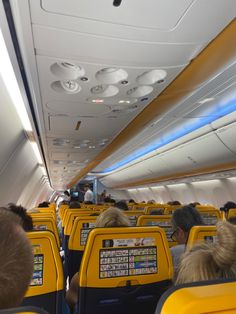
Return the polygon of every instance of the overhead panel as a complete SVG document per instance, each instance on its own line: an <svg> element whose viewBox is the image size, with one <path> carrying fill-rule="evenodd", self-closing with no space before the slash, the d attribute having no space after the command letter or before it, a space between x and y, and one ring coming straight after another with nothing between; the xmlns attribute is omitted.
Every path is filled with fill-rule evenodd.
<svg viewBox="0 0 236 314"><path fill-rule="evenodd" d="M176 26L194 1L195 0L184 0L178 3L171 0L155 0L137 1L135 0L123 1L118 9L112 5L114 1L100 0L95 1L91 0L74 0L58 2L57 0L42 0L41 3L42 8L49 13L53 13L87 19L100 21L104 23L121 24L140 28L143 27L166 30L170 30ZM130 12L135 9L134 13L131 18ZM158 10L150 10L150 8L155 8ZM105 8L102 11L101 8Z"/></svg>
<svg viewBox="0 0 236 314"><path fill-rule="evenodd" d="M236 136L235 138L236 132L236 122L233 123L217 130L216 133L219 138L224 144L230 150L236 154ZM236 161L236 157L235 155L235 159Z"/></svg>
<svg viewBox="0 0 236 314"><path fill-rule="evenodd" d="M127 182L127 178L132 177L129 183L148 178L156 178L161 177L164 175L168 175L177 174L183 172L189 172L204 167L216 165L220 163L235 162L236 156L230 150L226 148L224 144L220 141L216 135L213 132L211 133L189 142L169 151L156 156L123 170L118 171L105 177L104 180L104 184L113 185L111 186L126 184ZM145 173L139 176L138 167L145 169ZM163 171L161 171L163 163L164 165ZM151 174L149 170L151 167ZM114 177L115 179L115 185L114 182Z"/></svg>
<svg viewBox="0 0 236 314"><path fill-rule="evenodd" d="M235 2L231 0L224 1L220 0L184 0L180 2L169 0L123 1L119 7L115 7L112 0L72 0L68 1L44 0L11 0L18 36L29 81L34 80L31 92L38 99L33 99L40 126L42 140L47 162L50 168L52 152L78 153L84 140L90 140L91 149L80 151L89 158L93 158L110 142L152 101L163 91L198 54L230 21L234 16L233 7ZM70 141L69 145L64 145L65 141ZM38 73L38 83L35 77Z"/></svg>

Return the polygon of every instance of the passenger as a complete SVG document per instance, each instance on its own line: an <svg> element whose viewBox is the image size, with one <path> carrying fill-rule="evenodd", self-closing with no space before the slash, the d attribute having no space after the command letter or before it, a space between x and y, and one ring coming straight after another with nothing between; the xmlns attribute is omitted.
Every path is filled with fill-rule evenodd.
<svg viewBox="0 0 236 314"><path fill-rule="evenodd" d="M96 228L102 228L121 227L128 227L131 225L129 219L120 209L112 207L103 212L99 215L96 221ZM76 273L73 277L71 281L69 289L66 293L66 300L71 309L75 309L74 308L78 301L78 290L79 292L78 279L79 273Z"/></svg>
<svg viewBox="0 0 236 314"><path fill-rule="evenodd" d="M132 203L136 204L136 202L132 199L131 198L128 202L128 203Z"/></svg>
<svg viewBox="0 0 236 314"><path fill-rule="evenodd" d="M171 238L179 244L175 246L170 249L171 253L175 272L179 269L178 268L181 256L184 253L189 234L190 231L193 226L199 225L203 225L203 222L201 217L199 213L195 208L189 206L185 206L183 207L175 210L172 216L172 220L171 220L173 231Z"/></svg>
<svg viewBox="0 0 236 314"><path fill-rule="evenodd" d="M181 261L178 276L175 284L180 284L201 281L219 279L228 279L236 277L236 226L233 225L225 221L217 222L217 233L218 241L214 243L203 243L193 246L191 250L185 252Z"/></svg>
<svg viewBox="0 0 236 314"><path fill-rule="evenodd" d="M50 203L46 201L43 202L38 205L38 208L44 208L49 207L49 205Z"/></svg>
<svg viewBox="0 0 236 314"><path fill-rule="evenodd" d="M148 199L147 204L155 204L155 200L149 200Z"/></svg>
<svg viewBox="0 0 236 314"><path fill-rule="evenodd" d="M122 200L117 202L114 204L115 207L125 211L129 210L128 206L126 202L127 201Z"/></svg>
<svg viewBox="0 0 236 314"><path fill-rule="evenodd" d="M81 206L79 202L77 201L70 201L69 204L69 208L72 209L77 209L81 208Z"/></svg>
<svg viewBox="0 0 236 314"><path fill-rule="evenodd" d="M85 188L84 203L87 204L93 204L93 198L94 198L92 190L90 188L89 184L87 184L86 183Z"/></svg>
<svg viewBox="0 0 236 314"><path fill-rule="evenodd" d="M236 203L232 202L233 201L229 201L225 203L223 207L220 208L220 210L225 212L227 214L230 209L232 208L236 208Z"/></svg>
<svg viewBox="0 0 236 314"><path fill-rule="evenodd" d="M171 201L167 202L167 204L172 206L177 205L181 205L181 203L180 202L175 200L176 201Z"/></svg>
<svg viewBox="0 0 236 314"><path fill-rule="evenodd" d="M71 199L70 193L66 190L62 193L64 194L61 196L63 200L59 203L59 207L62 205L68 205Z"/></svg>
<svg viewBox="0 0 236 314"><path fill-rule="evenodd" d="M195 207L201 204L198 202L191 202L193 203L189 203L188 206Z"/></svg>
<svg viewBox="0 0 236 314"><path fill-rule="evenodd" d="M5 309L18 306L20 305L22 301L32 277L33 267L33 260L32 247L24 231L21 226L22 223L19 217L8 210L3 208L0 208L0 264L0 309Z"/></svg>
<svg viewBox="0 0 236 314"><path fill-rule="evenodd" d="M100 196L100 202L103 203L104 203L104 201L106 197L106 190L103 190L103 191Z"/></svg>
<svg viewBox="0 0 236 314"><path fill-rule="evenodd" d="M18 206L12 203L9 204L7 209L11 211L13 213L17 215L21 218L23 230L24 229L26 232L34 230L33 229L33 221L31 216L27 214L27 210L23 207L22 206Z"/></svg>
<svg viewBox="0 0 236 314"><path fill-rule="evenodd" d="M153 209L150 211L150 215L163 215L163 209Z"/></svg>

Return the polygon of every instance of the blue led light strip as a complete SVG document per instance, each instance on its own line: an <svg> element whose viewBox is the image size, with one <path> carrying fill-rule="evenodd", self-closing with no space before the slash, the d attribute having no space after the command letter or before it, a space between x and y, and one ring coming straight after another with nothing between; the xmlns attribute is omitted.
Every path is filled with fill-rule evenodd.
<svg viewBox="0 0 236 314"><path fill-rule="evenodd" d="M190 125L185 126L181 126L177 129L175 133L171 134L163 139L157 142L153 142L151 145L147 146L141 150L136 151L134 154L128 156L122 160L109 167L98 173L107 173L116 170L121 167L137 159L142 157L147 154L152 152L159 148L160 148L186 135L222 117L235 111L236 111L236 100L234 99L229 102L223 106L219 108L220 107L214 108L214 111L208 112L207 116L196 118L196 121ZM97 172L92 172L95 174Z"/></svg>

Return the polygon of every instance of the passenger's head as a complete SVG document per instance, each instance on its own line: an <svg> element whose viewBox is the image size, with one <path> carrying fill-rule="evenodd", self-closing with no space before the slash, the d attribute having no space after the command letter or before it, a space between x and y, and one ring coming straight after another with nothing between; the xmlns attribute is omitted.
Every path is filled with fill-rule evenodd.
<svg viewBox="0 0 236 314"><path fill-rule="evenodd" d="M191 204L190 202L188 206L195 207L201 204L198 202L192 202Z"/></svg>
<svg viewBox="0 0 236 314"><path fill-rule="evenodd" d="M33 223L32 218L31 216L27 214L27 210L23 207L22 206L18 206L12 203L8 204L8 209L13 213L17 215L21 218L22 224L22 226L25 231L32 231L33 229Z"/></svg>
<svg viewBox="0 0 236 314"><path fill-rule="evenodd" d="M163 209L153 209L150 211L150 215L163 215Z"/></svg>
<svg viewBox="0 0 236 314"><path fill-rule="evenodd" d="M101 213L97 219L96 223L96 227L100 228L113 227L127 227L131 225L129 220L127 216L119 209L114 207L112 207L108 209Z"/></svg>
<svg viewBox="0 0 236 314"><path fill-rule="evenodd" d="M125 211L129 210L128 206L126 202L127 201L122 200L117 202L116 202L114 206L117 208L118 208Z"/></svg>
<svg viewBox="0 0 236 314"><path fill-rule="evenodd" d="M90 185L88 184L87 183L84 187L85 192L86 191L90 189Z"/></svg>
<svg viewBox="0 0 236 314"><path fill-rule="evenodd" d="M77 201L70 201L69 204L69 208L72 209L81 208L81 206L79 202Z"/></svg>
<svg viewBox="0 0 236 314"><path fill-rule="evenodd" d="M33 266L33 260L32 247L24 231L21 226L21 221L19 217L8 210L0 208L0 263L0 309L4 309L20 305L26 292L32 276Z"/></svg>
<svg viewBox="0 0 236 314"><path fill-rule="evenodd" d="M180 264L179 272L177 277L176 284L217 279L236 278L236 226L224 221L217 224L217 235L218 241L215 243L204 243L196 245L189 251L184 254Z"/></svg>
<svg viewBox="0 0 236 314"><path fill-rule="evenodd" d="M38 205L38 208L44 208L49 207L49 205L50 203L46 201L43 202Z"/></svg>
<svg viewBox="0 0 236 314"><path fill-rule="evenodd" d="M179 201L175 200L176 201L170 201L166 203L169 205L181 205L181 203Z"/></svg>
<svg viewBox="0 0 236 314"><path fill-rule="evenodd" d="M222 210L226 212L226 213L232 208L236 208L236 203L233 202L233 201L229 201L225 203L223 207L219 208Z"/></svg>
<svg viewBox="0 0 236 314"><path fill-rule="evenodd" d="M148 200L147 204L155 204L155 200Z"/></svg>
<svg viewBox="0 0 236 314"><path fill-rule="evenodd" d="M69 197L70 197L70 193L66 190L64 191L64 195L68 196Z"/></svg>
<svg viewBox="0 0 236 314"><path fill-rule="evenodd" d="M172 220L171 220L173 231L173 236L176 242L180 244L186 244L188 237L190 231L193 226L202 225L203 225L203 222L201 217L199 213L195 208L189 206L185 206L183 207L175 210L172 216Z"/></svg>

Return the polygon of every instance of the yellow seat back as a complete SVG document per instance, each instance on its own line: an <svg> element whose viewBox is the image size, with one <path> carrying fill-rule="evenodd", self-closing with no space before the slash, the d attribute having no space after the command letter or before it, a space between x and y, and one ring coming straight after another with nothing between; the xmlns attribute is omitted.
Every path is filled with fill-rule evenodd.
<svg viewBox="0 0 236 314"><path fill-rule="evenodd" d="M164 204L158 204L154 205L154 204L150 206L146 206L145 209L144 213L145 215L149 215L156 210L156 211L161 210L163 213L164 215L164 211L166 207Z"/></svg>
<svg viewBox="0 0 236 314"><path fill-rule="evenodd" d="M169 205L167 204L165 208L164 213L165 215L169 215L173 214L173 213L176 209L184 207L184 205Z"/></svg>
<svg viewBox="0 0 236 314"><path fill-rule="evenodd" d="M37 307L26 306L24 307L20 307L8 309L0 310L0 314L50 314L41 308Z"/></svg>
<svg viewBox="0 0 236 314"><path fill-rule="evenodd" d="M128 216L129 220L130 220L131 226L136 226L137 222L139 216L143 215L145 213L142 211L135 211L131 210L133 211L123 211L124 214Z"/></svg>
<svg viewBox="0 0 236 314"><path fill-rule="evenodd" d="M235 300L236 294L236 282L229 281L208 282L200 283L192 283L174 287L174 288L168 290L163 296L157 305L156 314L231 314L236 313L236 304Z"/></svg>
<svg viewBox="0 0 236 314"><path fill-rule="evenodd" d="M153 313L155 309L157 301L162 293L166 290L170 283L173 271L173 267L167 240L164 231L158 227L124 227L120 228L95 228L90 232L81 265L79 283L79 313L83 313L90 314L95 313L99 314L118 313Z"/></svg>
<svg viewBox="0 0 236 314"><path fill-rule="evenodd" d="M200 209L199 212L205 225L216 225L216 223L220 220L222 220L222 216L220 211L216 209L209 209L211 210L205 209Z"/></svg>
<svg viewBox="0 0 236 314"><path fill-rule="evenodd" d="M54 220L55 221L56 221L55 219L55 215L52 213L48 212L42 213L44 212L31 213L31 212L29 213L32 218L32 219L37 218L50 218Z"/></svg>
<svg viewBox="0 0 236 314"><path fill-rule="evenodd" d="M143 215L138 217L137 226L158 226L162 228L165 232L169 245L169 247L176 245L176 241L175 243L171 238L171 236L173 232L171 224L171 215Z"/></svg>
<svg viewBox="0 0 236 314"><path fill-rule="evenodd" d="M34 257L34 269L33 276L31 282L26 294L23 304L42 307L50 313L61 313L61 305L63 293L63 284L64 280L61 260L58 248L55 237L51 232L47 231L41 231L37 232L28 232L27 235L32 244Z"/></svg>
<svg viewBox="0 0 236 314"><path fill-rule="evenodd" d="M74 222L77 217L82 216L91 216L89 215L94 214L94 211L86 210L72 210L68 212L67 216L67 220L65 222L64 230L64 234L65 236L69 236L71 233Z"/></svg>
<svg viewBox="0 0 236 314"><path fill-rule="evenodd" d="M75 219L70 236L68 246L69 250L71 250L84 251L84 250L89 232L94 228L95 228L95 225L97 218L96 216L80 216Z"/></svg>
<svg viewBox="0 0 236 314"><path fill-rule="evenodd" d="M228 215L227 218L233 217L236 216L236 208L233 208L228 211Z"/></svg>
<svg viewBox="0 0 236 314"><path fill-rule="evenodd" d="M194 244L202 242L214 242L216 239L216 226L212 226L208 225L209 226L195 226L191 228L190 233L188 239L187 246L190 250Z"/></svg>
<svg viewBox="0 0 236 314"><path fill-rule="evenodd" d="M39 231L47 230L52 232L55 236L57 243L59 249L60 247L60 242L57 227L55 221L51 218L44 218L37 217L33 218L33 224L34 230Z"/></svg>

